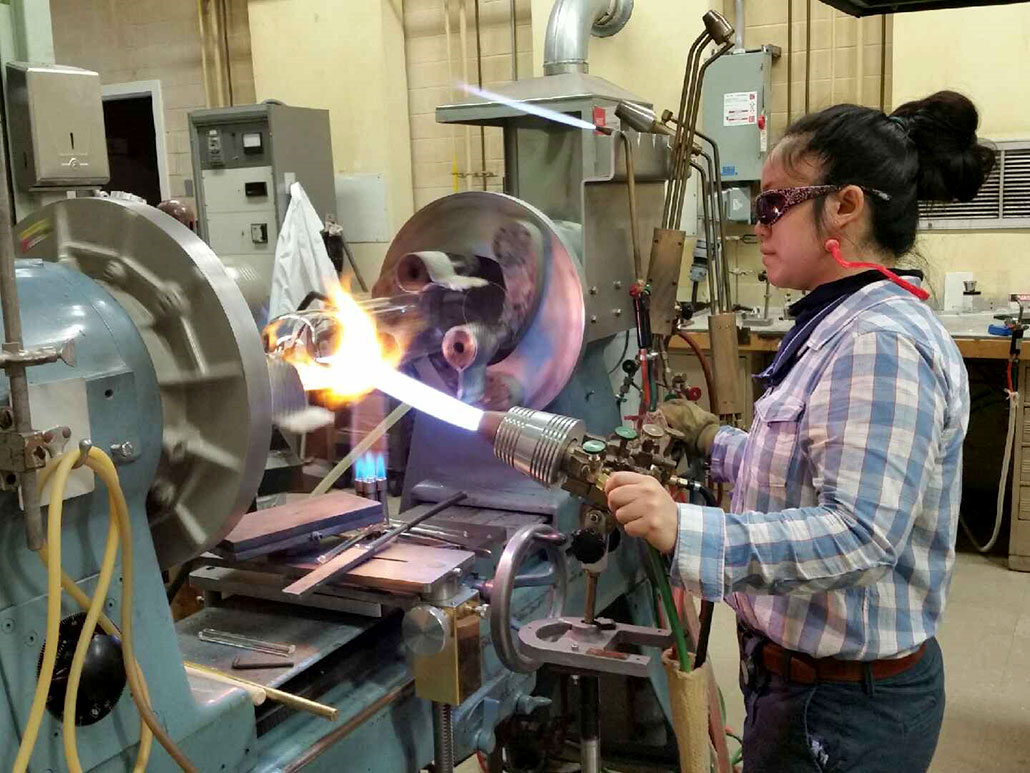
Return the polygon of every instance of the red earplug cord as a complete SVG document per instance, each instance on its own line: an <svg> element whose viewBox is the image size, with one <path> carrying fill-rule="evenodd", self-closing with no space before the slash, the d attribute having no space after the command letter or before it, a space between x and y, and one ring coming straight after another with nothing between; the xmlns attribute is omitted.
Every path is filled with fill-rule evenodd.
<svg viewBox="0 0 1030 773"><path fill-rule="evenodd" d="M825 248L839 265L846 269L864 268L878 271L891 281L914 295L921 300L926 301L929 297L929 292L903 279L882 265L868 262L858 262L846 261L841 254L839 241L835 239L830 239L825 242Z"/></svg>

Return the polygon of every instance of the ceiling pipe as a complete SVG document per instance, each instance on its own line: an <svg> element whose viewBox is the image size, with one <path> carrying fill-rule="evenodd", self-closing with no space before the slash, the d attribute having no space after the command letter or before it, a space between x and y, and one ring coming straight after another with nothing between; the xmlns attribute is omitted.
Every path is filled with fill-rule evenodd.
<svg viewBox="0 0 1030 773"><path fill-rule="evenodd" d="M745 29L745 0L735 0L734 7L734 26L735 30L734 47L733 52L741 52L745 51L744 41Z"/></svg>
<svg viewBox="0 0 1030 773"><path fill-rule="evenodd" d="M556 0L549 17L544 44L544 71L546 75L588 72L587 52L590 34L603 38L617 33L628 21L633 9L633 0Z"/></svg>

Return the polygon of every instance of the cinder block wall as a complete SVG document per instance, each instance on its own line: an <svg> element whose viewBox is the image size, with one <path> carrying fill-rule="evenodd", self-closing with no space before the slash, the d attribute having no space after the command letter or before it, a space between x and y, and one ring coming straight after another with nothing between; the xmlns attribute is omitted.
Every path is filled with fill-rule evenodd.
<svg viewBox="0 0 1030 773"><path fill-rule="evenodd" d="M203 82L200 38L196 0L50 0L56 62L98 71L104 84L160 79L164 106L169 178L172 197L185 198L185 180L192 178L187 116L190 111L206 106ZM246 0L230 0L228 30L234 103L245 104L255 101Z"/></svg>
<svg viewBox="0 0 1030 773"><path fill-rule="evenodd" d="M859 20L814 0L749 0L745 5L745 47L754 48L764 44L778 45L784 54L772 65L773 107L771 125L772 139L779 139L788 123L787 89L788 2L793 2L791 85L792 116L796 119L805 113L805 63L807 6L811 7L811 29L809 105L811 112L844 102L880 107L881 43L885 35L887 67L884 92L885 105L890 108L892 81L890 64L892 55L893 24L891 17L873 16ZM734 2L725 0L722 8L729 21L734 22ZM861 66L857 54L860 38L862 43ZM858 79L859 68L862 72L861 85Z"/></svg>
<svg viewBox="0 0 1030 773"><path fill-rule="evenodd" d="M811 44L809 58L809 112L814 112L834 104L845 102L880 107L882 39L886 36L886 71L883 91L885 105L889 113L892 103L893 17L872 16L859 20L814 0L746 0L745 5L745 48L755 48L764 44L773 44L782 48L782 56L774 61L772 73L773 94L770 127L770 147L782 136L791 118L796 119L805 114L806 48L806 21L809 5L811 12ZM764 285L756 280L763 267L757 245L741 241L739 237L751 238L751 228L732 225L728 230L731 239L727 247L730 268L751 272L740 277L735 301L757 307L763 303ZM788 115L787 74L788 29L792 29L791 108ZM733 0L723 0L721 9L731 23L735 23ZM782 305L785 295L773 287L771 305ZM792 28L788 27L788 1L793 3ZM858 76L858 44L861 37L861 81ZM800 295L795 292L791 297L795 301Z"/></svg>
<svg viewBox="0 0 1030 773"><path fill-rule="evenodd" d="M468 83L477 84L475 16L475 0L407 0L404 4L405 49L407 62L414 200L416 210L434 200L457 190L482 189L482 177L469 175L482 171L480 130L476 127L461 127L437 124L434 113L436 106L465 99L460 86L467 70ZM511 0L479 0L481 45L484 89L491 89L512 79ZM533 77L532 32L530 22L530 0L516 0L518 74L520 78ZM504 159L502 133L497 127L485 130L487 184L489 190L502 190ZM461 9L464 4L466 19L465 63L463 68L460 29ZM450 21L451 55L449 68L445 30L445 4Z"/></svg>

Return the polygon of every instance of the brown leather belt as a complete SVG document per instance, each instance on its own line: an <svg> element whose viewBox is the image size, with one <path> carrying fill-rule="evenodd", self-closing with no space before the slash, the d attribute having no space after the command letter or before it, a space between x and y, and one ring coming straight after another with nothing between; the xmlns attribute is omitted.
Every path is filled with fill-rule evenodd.
<svg viewBox="0 0 1030 773"><path fill-rule="evenodd" d="M852 661L833 658L814 658L809 655L787 650L767 639L761 647L761 662L766 670L789 681L801 684L814 684L821 681L834 682L863 682L868 678L876 680L889 678L903 672L919 662L925 651L925 643L914 652L901 658L870 661Z"/></svg>

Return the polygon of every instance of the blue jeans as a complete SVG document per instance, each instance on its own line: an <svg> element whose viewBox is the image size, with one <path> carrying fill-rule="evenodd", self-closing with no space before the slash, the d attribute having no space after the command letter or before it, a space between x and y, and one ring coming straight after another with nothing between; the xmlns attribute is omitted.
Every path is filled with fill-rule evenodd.
<svg viewBox="0 0 1030 773"><path fill-rule="evenodd" d="M803 771L814 773L915 773L928 770L939 736L945 704L943 657L936 639L930 639L920 661L899 675L863 683L828 682L806 685L789 682L745 658L744 666L751 662L750 673L742 666L741 688L745 698L746 718L743 733L743 773L791 773Z"/></svg>

